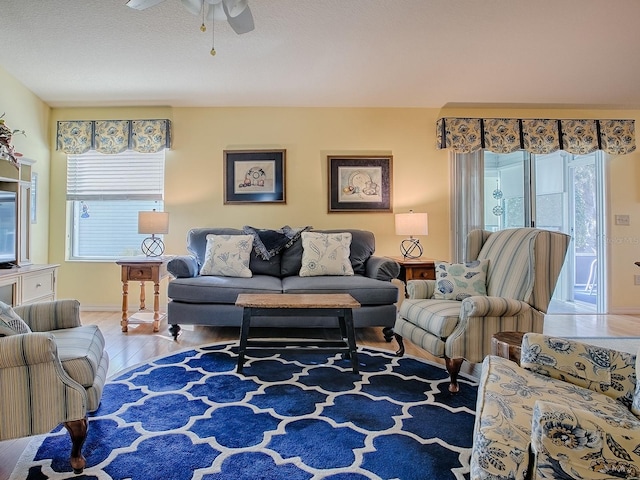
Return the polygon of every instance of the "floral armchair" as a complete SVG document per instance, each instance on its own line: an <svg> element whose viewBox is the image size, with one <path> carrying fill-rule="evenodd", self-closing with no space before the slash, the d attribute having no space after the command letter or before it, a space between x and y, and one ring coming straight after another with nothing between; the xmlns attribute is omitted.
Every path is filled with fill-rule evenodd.
<svg viewBox="0 0 640 480"><path fill-rule="evenodd" d="M71 453L71 466L76 474L83 471L86 462L81 452L87 433L87 412L95 411L99 405L107 373L109 361L102 332L94 325L81 325L78 302L74 300L61 300L20 306L12 308L0 301L0 440L17 438L46 433L62 423L69 432L72 440Z"/></svg>
<svg viewBox="0 0 640 480"><path fill-rule="evenodd" d="M640 479L640 383L637 379L640 356L571 340L537 334L527 333L522 341L521 366L504 358L489 356L483 363L478 395L471 464L471 480L530 479Z"/></svg>

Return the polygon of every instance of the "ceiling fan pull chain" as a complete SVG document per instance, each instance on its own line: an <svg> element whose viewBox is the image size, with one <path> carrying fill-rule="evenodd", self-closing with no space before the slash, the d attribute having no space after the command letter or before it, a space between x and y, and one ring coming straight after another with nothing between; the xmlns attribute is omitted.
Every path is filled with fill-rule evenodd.
<svg viewBox="0 0 640 480"><path fill-rule="evenodd" d="M202 23L200 29L203 33L204 32L206 31L205 18L205 0L202 0L201 5Z"/></svg>
<svg viewBox="0 0 640 480"><path fill-rule="evenodd" d="M212 48L210 52L211 56L215 56L216 55L215 44L215 30L214 26L215 22L215 17L216 16L212 15L212 23L211 27L212 35Z"/></svg>

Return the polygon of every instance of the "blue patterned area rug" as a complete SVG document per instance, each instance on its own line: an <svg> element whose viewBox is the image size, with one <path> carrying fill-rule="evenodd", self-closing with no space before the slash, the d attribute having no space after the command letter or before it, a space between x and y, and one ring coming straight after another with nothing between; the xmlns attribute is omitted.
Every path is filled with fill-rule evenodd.
<svg viewBox="0 0 640 480"><path fill-rule="evenodd" d="M250 352L243 376L235 374L237 353L235 342L201 347L165 356L117 375L106 385L100 409L89 418L89 433L83 451L88 463L83 475L73 476L69 464L70 441L64 427L32 441L23 454L10 479L79 479L188 480L329 479L333 480L396 479L468 479L477 382L463 375L459 395L448 393L448 376L442 366L410 357L397 358L382 350L359 348L360 375L352 373L350 362L327 352Z"/></svg>

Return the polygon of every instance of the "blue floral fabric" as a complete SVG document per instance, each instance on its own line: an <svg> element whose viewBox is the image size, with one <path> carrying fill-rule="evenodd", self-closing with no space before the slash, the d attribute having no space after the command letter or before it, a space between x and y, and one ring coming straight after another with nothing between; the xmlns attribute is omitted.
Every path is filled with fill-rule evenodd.
<svg viewBox="0 0 640 480"><path fill-rule="evenodd" d="M489 355L483 363L479 389L471 466L471 479L588 479L637 478L637 466L640 459L640 420L630 410L636 382L635 355L539 334L527 333L523 340L521 357L524 368L504 358ZM533 452L532 463L529 453Z"/></svg>

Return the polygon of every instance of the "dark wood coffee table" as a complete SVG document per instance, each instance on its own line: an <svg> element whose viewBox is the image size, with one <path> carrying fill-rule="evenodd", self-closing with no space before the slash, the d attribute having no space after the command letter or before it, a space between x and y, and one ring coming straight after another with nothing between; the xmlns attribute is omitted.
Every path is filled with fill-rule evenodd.
<svg viewBox="0 0 640 480"><path fill-rule="evenodd" d="M351 360L352 369L354 373L359 373L352 310L361 306L350 294L239 294L235 305L243 307L243 317L240 334L238 355L237 372L242 374L245 354L248 348L272 349L279 351L286 351L311 348L341 352ZM256 316L320 316L337 317L341 337L339 341L316 339L293 339L279 340L259 339L249 340L249 334L251 318Z"/></svg>
<svg viewBox="0 0 640 480"><path fill-rule="evenodd" d="M491 340L492 350L492 354L508 359L520 364L521 346L523 337L526 332L505 331L507 332L499 332L493 335Z"/></svg>

